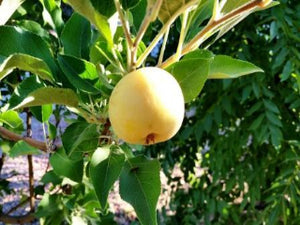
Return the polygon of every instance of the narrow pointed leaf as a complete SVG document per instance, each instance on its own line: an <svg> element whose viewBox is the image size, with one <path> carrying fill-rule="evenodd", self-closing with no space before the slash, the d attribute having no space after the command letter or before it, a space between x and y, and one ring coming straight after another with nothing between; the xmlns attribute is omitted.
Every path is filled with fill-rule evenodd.
<svg viewBox="0 0 300 225"><path fill-rule="evenodd" d="M0 66L0 80L1 80L11 73L14 69L18 68L18 69L30 72L38 76L42 79L50 81L53 81L53 78L52 73L50 69L46 63L42 60L38 58L29 55L18 53L16 54L10 55L9 57L5 59L3 63Z"/></svg>
<svg viewBox="0 0 300 225"><path fill-rule="evenodd" d="M208 77L208 79L217 79L236 78L245 75L258 72L264 72L262 69L258 67L251 63L244 61L232 58L228 56L222 55L216 55L210 66L210 71Z"/></svg>
<svg viewBox="0 0 300 225"><path fill-rule="evenodd" d="M94 152L91 160L90 169L90 177L102 209L105 209L109 192L114 183L118 178L121 172L125 159L124 154L117 149L112 149L108 148L99 148Z"/></svg>
<svg viewBox="0 0 300 225"><path fill-rule="evenodd" d="M150 160L141 155L137 157L128 159L125 164L120 177L120 194L123 199L132 205L136 212L140 222L143 225L157 225L156 207L160 193L160 178L159 174L160 170L160 165L158 160Z"/></svg>

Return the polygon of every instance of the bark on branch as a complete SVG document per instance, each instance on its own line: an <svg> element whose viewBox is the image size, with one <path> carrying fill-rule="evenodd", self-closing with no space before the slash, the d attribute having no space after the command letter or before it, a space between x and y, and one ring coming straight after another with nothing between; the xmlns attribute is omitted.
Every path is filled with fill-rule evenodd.
<svg viewBox="0 0 300 225"><path fill-rule="evenodd" d="M28 137L24 137L20 135L13 133L15 132L9 131L9 130L5 128L0 126L0 136L1 136L5 139L7 139L13 141L18 141L22 140L26 142L28 144L41 150L42 151L47 152L47 147L45 143Z"/></svg>
<svg viewBox="0 0 300 225"><path fill-rule="evenodd" d="M21 224L28 223L32 222L35 218L34 214L32 213L28 213L28 214L20 216L14 216L4 215L0 215L0 221L4 223L5 224Z"/></svg>

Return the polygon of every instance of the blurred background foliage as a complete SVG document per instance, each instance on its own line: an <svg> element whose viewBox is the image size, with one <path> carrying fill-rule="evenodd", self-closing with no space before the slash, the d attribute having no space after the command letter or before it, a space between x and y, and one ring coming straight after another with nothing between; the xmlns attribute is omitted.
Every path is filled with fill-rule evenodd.
<svg viewBox="0 0 300 225"><path fill-rule="evenodd" d="M170 197L170 205L162 209L159 216L161 224L281 224L300 224L299 208L300 200L300 97L300 2L296 0L280 0L280 6L251 15L209 48L216 54L222 54L249 61L262 68L266 72L230 80L208 80L199 97L186 106L186 116L182 129L171 141L145 148L135 147L149 156L160 159L162 168L168 179L169 184L173 187ZM85 211L88 217L97 218L92 209L98 206L89 189L90 183L73 188L73 196L45 194L40 205L37 216L48 218L48 224L63 220L63 216L71 213L78 205L91 209ZM27 0L10 21L8 25L17 25L38 34L49 42L56 55L60 46L57 38L44 30L60 29L62 21L55 21L55 26L42 17L43 7L34 0ZM7 102L5 95L12 93L13 89L20 81L17 76L9 76L5 83L1 82L2 105ZM179 34L178 26L172 26L165 56L171 55L176 47ZM143 41L151 40L157 32L159 24L154 23ZM71 8L62 3L62 14L65 22L72 15ZM175 176L172 172L177 166L182 170L184 177ZM155 50L148 61L153 63L157 61ZM53 208L59 205L56 210L50 210L49 205ZM60 13L59 9L53 15ZM44 22L38 23L31 20ZM21 73L17 70L13 73ZM59 118L60 108L57 114Z"/></svg>
<svg viewBox="0 0 300 225"><path fill-rule="evenodd" d="M176 137L166 143L146 148L145 152L153 157L159 157L164 171L172 184L178 188L172 193L171 210L177 212L172 216L164 218L164 224L197 224L201 223L212 224L299 224L300 188L300 95L300 2L296 0L281 0L279 6L250 16L208 49L217 54L226 54L240 59L249 61L262 68L266 72L230 80L208 80L199 97L187 106L187 115L182 128ZM169 172L178 165L184 174L184 179L189 185L188 189L182 185L182 180L175 177ZM171 35L178 37L178 31L174 28ZM172 51L172 46L166 49Z"/></svg>

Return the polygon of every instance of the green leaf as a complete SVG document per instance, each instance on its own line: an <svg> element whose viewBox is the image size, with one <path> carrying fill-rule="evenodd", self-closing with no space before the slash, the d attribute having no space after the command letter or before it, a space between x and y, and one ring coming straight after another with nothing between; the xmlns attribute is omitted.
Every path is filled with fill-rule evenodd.
<svg viewBox="0 0 300 225"><path fill-rule="evenodd" d="M53 185L57 185L61 183L62 182L62 178L57 175L53 170L51 170L49 171L43 175L42 179L41 177L41 182L45 184L52 183Z"/></svg>
<svg viewBox="0 0 300 225"><path fill-rule="evenodd" d="M270 111L266 111L266 116L270 122L277 126L282 127L282 123L278 117L279 116Z"/></svg>
<svg viewBox="0 0 300 225"><path fill-rule="evenodd" d="M91 25L89 21L87 20L82 16L76 13L74 13L68 21L65 26L63 30L61 35L61 39L64 49L64 54L71 55L75 56L75 57L87 59L89 58L89 46L91 39Z"/></svg>
<svg viewBox="0 0 300 225"><path fill-rule="evenodd" d="M42 105L42 122L47 122L52 114L52 105L50 104L48 105Z"/></svg>
<svg viewBox="0 0 300 225"><path fill-rule="evenodd" d="M14 111L10 110L0 113L0 122L4 123L11 127L12 128L16 128L22 125L23 123L22 119L20 118L18 113Z"/></svg>
<svg viewBox="0 0 300 225"><path fill-rule="evenodd" d="M188 30L187 33L186 41L188 41L194 37L200 30L204 21L210 18L212 14L213 6L214 2L212 1L201 1L200 3L195 10L192 17L190 19L190 25Z"/></svg>
<svg viewBox="0 0 300 225"><path fill-rule="evenodd" d="M1 80L11 73L14 69L18 68L18 69L30 72L38 76L42 79L50 81L53 81L53 78L52 73L47 64L42 60L38 58L29 55L17 53L18 54L13 54L4 60L0 66L0 80Z"/></svg>
<svg viewBox="0 0 300 225"><path fill-rule="evenodd" d="M226 2L223 8L222 7L222 12L225 14L241 6L247 4L245 3L249 3L249 0L239 0L235 1L231 0L230 0L226 1Z"/></svg>
<svg viewBox="0 0 300 225"><path fill-rule="evenodd" d="M30 93L44 86L36 76L30 76L21 82L14 91L8 103L9 103L9 107L10 109L15 107L19 105Z"/></svg>
<svg viewBox="0 0 300 225"><path fill-rule="evenodd" d="M291 61L289 60L288 60L284 67L282 72L281 81L284 81L288 79L292 73L293 71L293 65Z"/></svg>
<svg viewBox="0 0 300 225"><path fill-rule="evenodd" d="M283 135L281 131L278 127L279 126L269 125L269 127L271 135L271 141L272 143L275 147L280 145L283 138Z"/></svg>
<svg viewBox="0 0 300 225"><path fill-rule="evenodd" d="M256 130L260 125L261 127L261 124L264 118L265 118L264 114L261 114L260 116L256 118L250 126L249 129L252 130Z"/></svg>
<svg viewBox="0 0 300 225"><path fill-rule="evenodd" d="M109 192L114 183L118 178L121 172L125 159L125 155L117 149L110 148L106 147L107 148L98 148L93 154L91 159L90 170L90 177L96 192L99 201L102 209L105 209Z"/></svg>
<svg viewBox="0 0 300 225"><path fill-rule="evenodd" d="M57 134L57 129L53 124L49 122L48 125L48 131L49 137L52 141L53 140L56 138Z"/></svg>
<svg viewBox="0 0 300 225"><path fill-rule="evenodd" d="M67 3L71 5L74 9L76 11L87 18L90 22L96 26L106 40L107 40L110 47L113 47L113 39L109 24L106 17L97 12L90 1L84 0L66 0ZM108 4L110 4L114 1L110 1L110 3ZM100 2L102 1L97 1ZM106 7L105 5L104 8Z"/></svg>
<svg viewBox="0 0 300 225"><path fill-rule="evenodd" d="M50 158L50 163L53 168L54 172L58 175L66 177L76 182L81 182L83 174L83 160L82 158L78 160L72 160L69 158L67 156L64 149L60 147Z"/></svg>
<svg viewBox="0 0 300 225"><path fill-rule="evenodd" d="M185 57L180 61L173 64L169 67L167 69L176 79L181 87L184 96L185 102L189 102L199 95L207 79L209 71L210 64L212 60L212 55L206 53L200 52L193 52Z"/></svg>
<svg viewBox="0 0 300 225"><path fill-rule="evenodd" d="M78 99L76 94L70 89L59 88L49 87L42 87L30 93L21 103L14 107L12 108L14 109L18 109L28 107L45 105L50 104L66 105L67 106L76 108L78 104Z"/></svg>
<svg viewBox="0 0 300 225"><path fill-rule="evenodd" d="M54 216L60 210L62 210L63 207L60 200L60 196L56 194L52 195L48 194L50 193L45 193L37 208L37 210L35 214L35 216L39 218L49 216Z"/></svg>
<svg viewBox="0 0 300 225"><path fill-rule="evenodd" d="M217 79L236 78L245 75L257 72L264 72L263 70L256 66L248 62L236 59L234 59L228 56L222 55L217 55L212 62L210 67L210 71L208 77L208 79Z"/></svg>
<svg viewBox="0 0 300 225"><path fill-rule="evenodd" d="M17 53L21 53L29 55L43 60L48 65L51 70L53 75L58 74L58 69L52 55L50 49L44 40L40 37L30 32L17 27L4 26L0 26L0 55L5 56L3 57L8 57L13 54Z"/></svg>
<svg viewBox="0 0 300 225"><path fill-rule="evenodd" d="M77 88L82 91L92 94L96 94L100 92L100 90L96 89L91 82L97 80L98 76L98 73L95 66L91 63L87 61L70 56L64 55L59 55L58 57L58 61L61 68L67 78L74 87Z"/></svg>
<svg viewBox="0 0 300 225"><path fill-rule="evenodd" d="M110 0L100 0L102 1L96 0L90 0L94 8L102 15L106 16L108 18L112 16L115 12L116 10L115 6L114 1Z"/></svg>
<svg viewBox="0 0 300 225"><path fill-rule="evenodd" d="M34 155L38 155L42 153L37 149L36 148L31 146L25 142L21 140L16 143L9 152L9 156L13 158L16 157L23 155L30 155L28 154Z"/></svg>
<svg viewBox="0 0 300 225"><path fill-rule="evenodd" d="M280 112L276 104L269 100L265 99L263 99L264 106L269 110L277 114L281 113Z"/></svg>
<svg viewBox="0 0 300 225"><path fill-rule="evenodd" d="M39 23L32 20L19 20L15 22L17 23L17 25L22 28L37 35L41 37L45 40L50 40L50 37L48 31L45 30Z"/></svg>
<svg viewBox="0 0 300 225"><path fill-rule="evenodd" d="M62 142L65 149L66 153L69 157L76 158L77 158L83 154L81 153L94 151L97 147L98 143L99 134L97 130L97 125L84 122L76 122L67 127L63 135L62 136Z"/></svg>
<svg viewBox="0 0 300 225"><path fill-rule="evenodd" d="M128 159L125 163L120 178L120 194L123 199L131 204L135 210L140 221L142 225L157 225L156 209L156 205L160 194L160 178L159 174L160 170L160 165L158 160L150 160L141 155L137 157Z"/></svg>
<svg viewBox="0 0 300 225"><path fill-rule="evenodd" d="M124 10L130 9L133 8L139 4L141 0L122 0L120 1Z"/></svg>
<svg viewBox="0 0 300 225"><path fill-rule="evenodd" d="M175 15L176 18L180 13L181 12L185 11L185 9L190 7L193 5L197 5L199 2L199 0L185 0L181 1L167 0L163 0L158 16L159 20L163 23L167 23Z"/></svg>
<svg viewBox="0 0 300 225"><path fill-rule="evenodd" d="M62 17L62 11L60 6L60 2L55 0L39 0L42 4L44 9L43 11L43 15L44 21L48 23L51 27L57 31L58 35L60 34L64 24Z"/></svg>
<svg viewBox="0 0 300 225"><path fill-rule="evenodd" d="M0 2L0 25L4 25L9 19L17 9L25 0L3 0L1 1Z"/></svg>

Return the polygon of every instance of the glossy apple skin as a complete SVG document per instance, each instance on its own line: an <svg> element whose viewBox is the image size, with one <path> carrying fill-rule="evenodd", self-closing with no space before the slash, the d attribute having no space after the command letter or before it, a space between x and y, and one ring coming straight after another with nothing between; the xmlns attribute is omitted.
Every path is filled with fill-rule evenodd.
<svg viewBox="0 0 300 225"><path fill-rule="evenodd" d="M128 74L121 79L114 89L109 101L109 117L115 134L121 139L128 143L133 144L149 145L168 140L176 134L181 126L184 116L184 98L180 86L174 77L163 69L152 67L144 67Z"/></svg>

